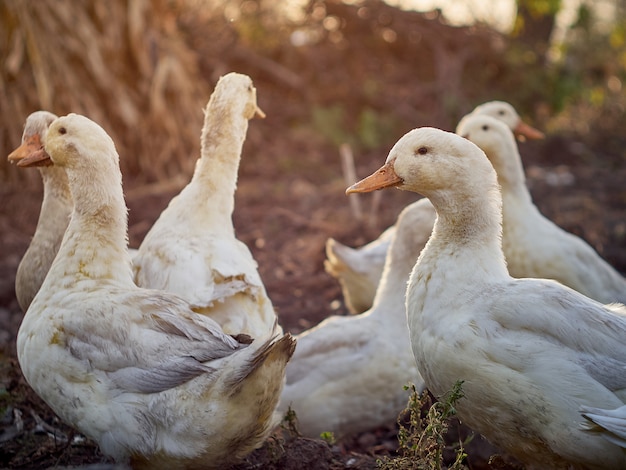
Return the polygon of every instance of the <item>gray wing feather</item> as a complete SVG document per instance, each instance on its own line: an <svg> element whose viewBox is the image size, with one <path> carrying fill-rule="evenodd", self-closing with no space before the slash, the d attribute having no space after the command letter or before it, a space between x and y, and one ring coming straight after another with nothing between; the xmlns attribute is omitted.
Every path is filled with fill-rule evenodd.
<svg viewBox="0 0 626 470"><path fill-rule="evenodd" d="M618 446L626 449L626 405L613 410L607 410L585 406L581 406L580 411L583 417L590 421L581 425L586 430L594 432L602 432L603 437Z"/></svg>
<svg viewBox="0 0 626 470"><path fill-rule="evenodd" d="M143 393L158 393L178 386L201 375L214 373L215 369L199 362L195 359L190 357L173 357L166 362L150 368L132 367L128 367L114 371L108 375L118 387L128 392Z"/></svg>

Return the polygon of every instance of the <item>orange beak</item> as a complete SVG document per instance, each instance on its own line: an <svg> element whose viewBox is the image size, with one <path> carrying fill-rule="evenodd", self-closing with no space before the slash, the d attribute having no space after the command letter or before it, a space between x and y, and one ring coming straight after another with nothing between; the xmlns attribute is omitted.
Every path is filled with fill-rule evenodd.
<svg viewBox="0 0 626 470"><path fill-rule="evenodd" d="M259 106L256 106L255 113L255 115L253 116L263 119L267 116L266 115Z"/></svg>
<svg viewBox="0 0 626 470"><path fill-rule="evenodd" d="M43 148L40 148L36 151L31 153L17 162L17 166L22 167L48 166L54 165L50 158L50 157Z"/></svg>
<svg viewBox="0 0 626 470"><path fill-rule="evenodd" d="M520 120L519 124L512 130L517 137L522 136L532 140L541 139L545 138L545 134L537 129L527 124Z"/></svg>
<svg viewBox="0 0 626 470"><path fill-rule="evenodd" d="M357 193L364 193L395 186L403 183L403 179L396 174L393 168L393 160L384 165L374 173L349 187L346 191L346 194Z"/></svg>
<svg viewBox="0 0 626 470"><path fill-rule="evenodd" d="M39 134L34 134L30 137L17 148L9 154L8 159L9 162L14 163L18 162L26 158L31 154L43 148Z"/></svg>

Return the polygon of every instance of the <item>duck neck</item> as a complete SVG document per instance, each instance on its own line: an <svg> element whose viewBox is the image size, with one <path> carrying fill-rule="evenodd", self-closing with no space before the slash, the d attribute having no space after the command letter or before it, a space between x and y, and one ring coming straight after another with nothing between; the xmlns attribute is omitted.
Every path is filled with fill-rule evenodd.
<svg viewBox="0 0 626 470"><path fill-rule="evenodd" d="M514 229L519 228L520 224L520 214L525 218L523 226L525 227L535 221L537 217L542 217L539 210L533 203L529 190L525 187L514 190L507 190L503 187L502 194L503 201L502 204L503 226L505 232Z"/></svg>
<svg viewBox="0 0 626 470"><path fill-rule="evenodd" d="M197 164L192 180L195 186L202 193L197 202L201 203L209 203L212 211L218 209L230 218L234 208L234 195L237 184L237 179L242 149L248 125L248 121L241 112L238 113L224 103L214 102L206 112L201 139L201 156Z"/></svg>
<svg viewBox="0 0 626 470"><path fill-rule="evenodd" d="M502 210L504 237L507 238L507 234L512 231L521 230L526 227L535 223L537 217L542 217L538 209L533 203L531 194L526 185L524 172L519 155L516 150L515 154L516 158L511 159L510 164L507 170L498 173L498 179L501 187L502 201ZM520 224L520 217L523 217L522 224Z"/></svg>
<svg viewBox="0 0 626 470"><path fill-rule="evenodd" d="M390 251L390 253L387 257L379 285L376 291L372 306L372 315L379 315L386 325L395 324L399 326L403 329L406 328L405 298L408 279L417 257L405 256L401 258Z"/></svg>
<svg viewBox="0 0 626 470"><path fill-rule="evenodd" d="M515 142L512 137L504 145L494 150L487 149L486 154L496 170L498 181L500 185L503 199L503 211L505 211L508 202L514 200L522 204L532 204L531 196L526 185L524 168Z"/></svg>
<svg viewBox="0 0 626 470"><path fill-rule="evenodd" d="M77 181L73 174L68 171L68 177L74 201L80 201L74 208L58 254L46 279L59 280L64 283L74 283L85 280L92 280L128 283L132 284L131 260L127 247L127 210L124 200L119 169L109 171L94 171L88 185L84 181Z"/></svg>
<svg viewBox="0 0 626 470"><path fill-rule="evenodd" d="M380 313L384 317L386 322L396 322L406 329L406 315L404 306L408 280L411 272L425 243L425 235L420 228L424 224L418 224L412 219L407 219L407 214L397 222L396 231L391 243L379 285L373 303L373 310ZM398 315L389 315L394 312L398 312Z"/></svg>
<svg viewBox="0 0 626 470"><path fill-rule="evenodd" d="M52 166L50 167L42 167L40 171L43 183L43 198L36 230L33 240L43 237L52 241L54 247L58 247L69 222L70 215L73 208L73 203L68 181L64 169ZM31 243L32 246L37 243Z"/></svg>
<svg viewBox="0 0 626 470"><path fill-rule="evenodd" d="M430 198L438 214L430 239L421 253L410 277L407 293L407 313L409 328L412 334L429 329L435 334L446 334L439 328L441 314L456 316L458 298L483 289L486 282L507 277L508 273L501 245L500 196L493 195L489 200L465 198L456 200L463 200L463 204L457 209L453 203L441 198Z"/></svg>
<svg viewBox="0 0 626 470"><path fill-rule="evenodd" d="M438 216L434 226L432 235L420 259L430 259L430 266L436 266L446 257L453 258L455 264L461 263L466 266L472 266L472 278L462 280L466 282L481 278L481 271L485 276L500 275L508 275L506 264L502 249L502 228L501 199L498 187L494 185L489 192L489 197L469 195L461 199L457 195L453 198L440 197L431 199L437 211ZM454 273L448 272L444 275L448 278L454 277ZM458 270L460 276L467 275L462 270ZM463 204L454 204L458 200L463 200Z"/></svg>

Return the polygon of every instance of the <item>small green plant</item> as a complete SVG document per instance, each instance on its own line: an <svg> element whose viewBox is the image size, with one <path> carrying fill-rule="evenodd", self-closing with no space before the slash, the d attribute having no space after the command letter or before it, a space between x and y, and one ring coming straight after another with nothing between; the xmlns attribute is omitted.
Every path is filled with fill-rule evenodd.
<svg viewBox="0 0 626 470"><path fill-rule="evenodd" d="M401 123L390 113L381 111L365 106L361 109L348 112L344 106L338 104L326 107L316 106L312 109L312 122L314 130L326 140L336 146L346 143L358 151L376 149L389 144L396 137L396 130Z"/></svg>
<svg viewBox="0 0 626 470"><path fill-rule="evenodd" d="M331 446L335 444L336 440L333 432L331 431L325 431L320 434L320 438L325 441Z"/></svg>
<svg viewBox="0 0 626 470"><path fill-rule="evenodd" d="M11 398L10 394L6 389L5 387L0 387L0 416L3 416L5 414L7 409L10 404Z"/></svg>
<svg viewBox="0 0 626 470"><path fill-rule="evenodd" d="M391 144L396 136L396 131L400 125L397 119L390 113L378 111L369 107L365 107L359 114L357 123L356 136L359 147L366 150L376 149Z"/></svg>
<svg viewBox="0 0 626 470"><path fill-rule="evenodd" d="M346 121L346 115L343 105L335 104L327 107L319 106L312 107L312 118L313 128L322 136L334 145L338 146L346 142L354 146L355 142L353 137L347 128Z"/></svg>
<svg viewBox="0 0 626 470"><path fill-rule="evenodd" d="M468 468L462 463L466 456L463 445L467 443L460 442L456 448L456 454L455 461L446 468L443 464L443 452L446 447L445 436L448 429L448 419L456 414L455 405L458 400L463 397L462 381L457 381L451 390L433 404L426 391L420 396L414 384L405 385L405 390L410 390L410 394L407 407L400 415L398 422L399 426L398 439L399 444L397 457L385 457L378 461L379 468L386 470L440 470L444 468L451 470L459 470ZM422 410L428 406L427 416L422 417Z"/></svg>
<svg viewBox="0 0 626 470"><path fill-rule="evenodd" d="M297 437L301 437L301 434L297 428L297 416L295 411L289 406L282 420L281 424L281 428L285 429L293 436Z"/></svg>

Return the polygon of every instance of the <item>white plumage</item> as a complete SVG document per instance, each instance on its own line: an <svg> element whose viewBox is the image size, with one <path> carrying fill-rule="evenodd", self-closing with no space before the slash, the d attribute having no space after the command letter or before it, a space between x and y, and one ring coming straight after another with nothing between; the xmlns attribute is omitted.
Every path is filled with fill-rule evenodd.
<svg viewBox="0 0 626 470"><path fill-rule="evenodd" d="M145 237L133 261L136 285L176 293L190 302L195 310L216 320L228 334L244 333L253 337L264 336L273 330L277 318L258 271L256 262L247 246L236 238L232 217L239 165L249 119L261 112L256 103L256 91L249 76L230 72L219 80L206 108L201 140L201 154L191 181L168 205Z"/></svg>
<svg viewBox="0 0 626 470"><path fill-rule="evenodd" d="M382 276L385 260L396 229L394 224L385 230L377 239L361 247L355 249L347 246L330 237L326 242L325 249L327 258L324 262L325 270L340 282L346 306L351 313L363 313L372 306L374 297ZM424 232L429 234L429 229Z"/></svg>
<svg viewBox="0 0 626 470"><path fill-rule="evenodd" d="M540 213L534 204L525 183L525 176L519 152L513 135L506 125L489 116L471 114L462 119L457 127L456 133L469 139L484 151L491 162L498 176L502 197L503 233L502 242L509 273L514 277L532 277L554 279L602 303L626 302L626 280L588 244L580 238L562 229Z"/></svg>
<svg viewBox="0 0 626 470"><path fill-rule="evenodd" d="M613 409L603 409L586 406L581 406L581 414L589 421L583 425L583 429L599 433L602 437L615 444L626 449L626 405Z"/></svg>
<svg viewBox="0 0 626 470"><path fill-rule="evenodd" d="M398 219L396 233L390 247L383 274L372 308L363 314L352 316L334 316L328 318L315 327L297 336L298 345L292 359L287 367L286 382L279 407L284 412L290 405L296 413L300 430L305 436L318 437L322 432L329 431L339 438L394 422L407 403L408 393L402 388L411 381L421 391L424 384L416 368L410 345L404 302L404 295L410 272L429 235L419 228L425 224L433 224L435 215L428 205L424 212L422 200L405 207Z"/></svg>

